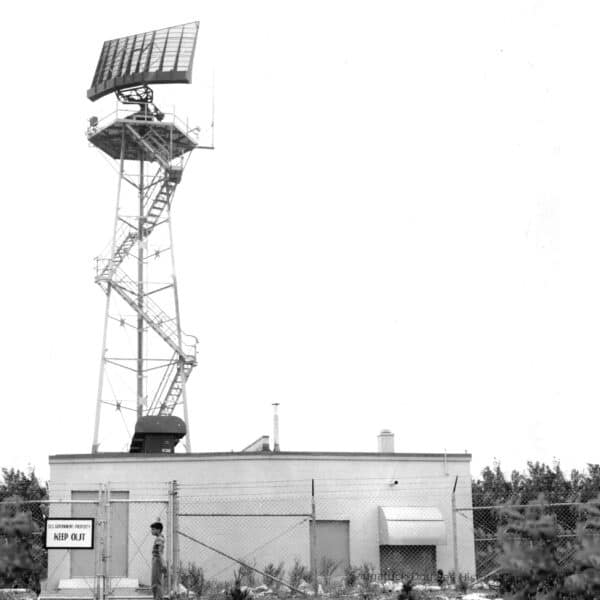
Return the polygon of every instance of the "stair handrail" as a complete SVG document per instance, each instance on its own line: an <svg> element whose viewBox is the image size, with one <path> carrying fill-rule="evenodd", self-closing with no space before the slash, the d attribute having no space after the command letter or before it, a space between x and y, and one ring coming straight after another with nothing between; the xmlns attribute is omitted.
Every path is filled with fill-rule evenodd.
<svg viewBox="0 0 600 600"><path fill-rule="evenodd" d="M175 353L172 358L172 362L170 362L165 370L152 400L148 406L147 410L147 414L152 414L152 412L155 408L160 406L160 398L167 395L170 387L166 387L172 378L173 369L175 369L175 376L177 376L176 370L178 366L177 359L177 353Z"/></svg>
<svg viewBox="0 0 600 600"><path fill-rule="evenodd" d="M156 159L159 164L167 171L170 165L168 151L168 147L166 151L167 155L166 157L161 155L159 151L152 147L151 143L146 139L146 136L143 136L130 125L132 124L127 124L126 127L139 145Z"/></svg>
<svg viewBox="0 0 600 600"><path fill-rule="evenodd" d="M180 363L177 367L176 376L171 379L170 385L160 406L158 414L171 414L177 403L179 397L183 391L188 378L194 365L184 363ZM179 388L177 391L175 386L179 381Z"/></svg>
<svg viewBox="0 0 600 600"><path fill-rule="evenodd" d="M170 316L149 296L143 296L143 305L141 309L133 299L137 294L137 283L124 271L116 266L113 272L110 282L118 291L128 292L120 294L146 321L163 339L168 338L169 345L180 354L186 363L195 363L197 354L197 337L181 332L181 342L178 328L172 325L176 318ZM185 341L190 338L194 339L193 343Z"/></svg>
<svg viewBox="0 0 600 600"><path fill-rule="evenodd" d="M130 225L121 221L117 227L117 231L114 238L118 240L115 246L114 252L110 257L104 256L100 256L96 257L96 280L110 277L113 270L121 264L128 254L130 249L139 239L138 232ZM152 208L163 191L168 190L168 196L170 200L175 192L178 183L168 181L165 176L161 182L159 181L153 184L156 191L154 194L149 194L144 203L144 218L147 219L149 213ZM151 226L144 229L143 236L148 237L157 225L157 221L146 221ZM120 252L125 246L129 239L131 242L130 246L124 254Z"/></svg>

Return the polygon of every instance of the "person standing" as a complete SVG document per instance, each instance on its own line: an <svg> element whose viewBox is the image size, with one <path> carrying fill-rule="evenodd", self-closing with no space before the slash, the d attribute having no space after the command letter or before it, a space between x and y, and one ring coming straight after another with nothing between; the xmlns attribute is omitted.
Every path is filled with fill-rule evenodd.
<svg viewBox="0 0 600 600"><path fill-rule="evenodd" d="M151 576L151 586L154 600L162 600L163 596L162 584L163 576L167 569L164 558L165 539L162 533L163 527L162 523L158 521L150 525L152 535L156 537L155 538L152 549Z"/></svg>

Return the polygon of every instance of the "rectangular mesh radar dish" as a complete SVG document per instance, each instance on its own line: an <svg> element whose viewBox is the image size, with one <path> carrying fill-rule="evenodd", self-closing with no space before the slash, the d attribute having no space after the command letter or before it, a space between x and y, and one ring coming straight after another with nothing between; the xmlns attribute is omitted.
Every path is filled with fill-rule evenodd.
<svg viewBox="0 0 600 600"><path fill-rule="evenodd" d="M154 83L191 83L193 58L199 26L198 21L185 24L133 35L104 42L92 84L86 95L92 102L116 90L133 86Z"/></svg>

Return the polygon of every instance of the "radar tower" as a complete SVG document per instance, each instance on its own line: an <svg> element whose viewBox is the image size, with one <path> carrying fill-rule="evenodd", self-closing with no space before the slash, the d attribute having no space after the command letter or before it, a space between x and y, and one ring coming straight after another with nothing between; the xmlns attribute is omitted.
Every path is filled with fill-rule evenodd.
<svg viewBox="0 0 600 600"><path fill-rule="evenodd" d="M197 339L183 332L181 326L171 224L171 212L174 196L191 153L195 148L213 148L198 142L198 128L190 128L173 114L161 111L155 104L150 83L191 83L192 64L198 31L198 22L181 25L104 42L88 98L93 101L114 92L118 101L115 111L102 120L92 116L87 132L87 140L117 163L118 185L112 238L105 252L96 259L96 282L106 295L103 336L92 449L94 454L102 447L118 444L121 451L123 424L130 439L129 452L173 452L177 441L183 436L186 451L191 452L186 383L197 362ZM147 438L162 432L160 445L147 444Z"/></svg>

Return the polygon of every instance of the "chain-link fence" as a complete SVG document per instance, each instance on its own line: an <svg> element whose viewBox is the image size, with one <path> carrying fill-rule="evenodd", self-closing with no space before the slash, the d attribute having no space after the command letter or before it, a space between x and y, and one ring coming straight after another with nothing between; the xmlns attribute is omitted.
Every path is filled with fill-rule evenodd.
<svg viewBox="0 0 600 600"><path fill-rule="evenodd" d="M180 591L180 583L199 594L213 586L218 592L238 579L242 585L300 590L315 586L331 591L337 587L410 578L417 582L435 581L442 574L448 579L456 569L474 575L476 564L480 569L480 539L473 533L481 529L479 512L457 509L471 506L470 478L414 476L393 478L357 477L245 482L209 482L191 485L172 482L150 486L131 482L95 484L84 483L50 490L50 500L30 503L6 501L0 504L0 509L16 521L26 523L25 533L0 531L0 537L22 563L39 565L36 585L25 583L25 587L65 590L74 585L96 598L122 595L121 590L135 588L150 593L153 540L149 524L158 520L163 524L166 542L165 557L168 567L164 591ZM94 519L95 534L93 548L45 548L44 527L48 518Z"/></svg>
<svg viewBox="0 0 600 600"><path fill-rule="evenodd" d="M418 582L437 582L441 573L448 581L458 563L462 571L474 575L475 567L471 517L453 523L452 496L470 506L470 480L455 478L404 477L400 479L376 478L364 479L348 478L246 483L219 483L179 487L177 504L178 556L181 581L202 569L202 585L222 589L237 577L250 587L266 584L271 588L286 585L296 589L307 584L315 585L314 572L318 575L317 583L328 590L357 583L365 585L409 578Z"/></svg>
<svg viewBox="0 0 600 600"><path fill-rule="evenodd" d="M282 585L295 587L301 583L302 575L310 570L311 543L310 524L312 517L310 480L252 483L209 483L202 485L183 485L178 488L177 514L178 530L176 554L182 580L201 566L205 585L221 586L236 579L243 585L255 587L264 583L276 588Z"/></svg>
<svg viewBox="0 0 600 600"><path fill-rule="evenodd" d="M531 545L532 541L528 537L525 525L514 527L514 523L524 523L529 518L531 527L547 526L555 541L557 561L564 566L569 562L579 547L578 542L578 528L586 522L585 503L578 502L566 503L548 503L537 500L526 504L513 504L509 502L503 505L467 507L457 508L457 519L468 522L475 545L476 578L485 578L499 572L501 567L500 559L504 549L509 547L514 550L519 544Z"/></svg>
<svg viewBox="0 0 600 600"><path fill-rule="evenodd" d="M423 475L419 476L397 476L389 478L332 478L316 481L316 504L317 526L320 553L319 563L328 552L338 565L332 576L341 585L356 579L364 585L374 581L380 584L410 579L416 583L435 583L440 576L450 581L457 562L464 573L474 573L473 539L466 535L471 525L468 519L456 522L457 542L455 546L455 530L452 516L453 495L457 505L471 505L471 481L465 477ZM345 527L348 544L337 544L332 527L340 532Z"/></svg>
<svg viewBox="0 0 600 600"><path fill-rule="evenodd" d="M14 582L16 587L28 588L36 591L40 591L40 581L46 577L48 568L47 553L45 549L43 536L46 519L49 511L48 503L43 501L28 502L15 499L0 502L0 565L2 572L6 573L5 579Z"/></svg>
<svg viewBox="0 0 600 600"><path fill-rule="evenodd" d="M168 499L128 499L123 492L120 499L114 492L110 497L107 527L110 533L105 542L108 549L107 558L108 564L105 570L108 574L111 590L131 587L130 579L136 580L142 588L151 588L151 557L153 540L149 524L158 521L163 524L166 540L165 557L168 564L172 564L172 529L171 506ZM166 589L170 589L170 578L173 574L168 570L167 575Z"/></svg>
<svg viewBox="0 0 600 600"><path fill-rule="evenodd" d="M0 503L0 562L6 579L32 590L78 590L85 595L100 598L119 593L119 589L150 588L152 538L149 524L159 520L163 525L168 542L165 554L168 564L173 564L172 555L173 496L165 484L155 498L150 497L147 490L135 490L112 489L110 484L82 484L79 490L64 490L60 493L50 491L55 499L38 501L5 500ZM62 528L73 520L92 523L89 540L84 547L70 547ZM49 522L59 528L46 533ZM172 574L170 570L165 587L170 585Z"/></svg>

